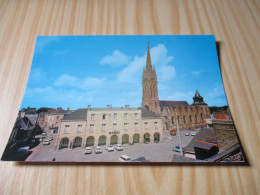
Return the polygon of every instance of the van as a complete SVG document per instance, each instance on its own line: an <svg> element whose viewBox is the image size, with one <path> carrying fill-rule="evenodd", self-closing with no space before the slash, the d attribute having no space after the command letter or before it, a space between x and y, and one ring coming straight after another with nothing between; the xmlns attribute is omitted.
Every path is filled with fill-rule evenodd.
<svg viewBox="0 0 260 195"><path fill-rule="evenodd" d="M130 162L131 160L131 158L129 156L125 155L121 155L119 159L120 162Z"/></svg>

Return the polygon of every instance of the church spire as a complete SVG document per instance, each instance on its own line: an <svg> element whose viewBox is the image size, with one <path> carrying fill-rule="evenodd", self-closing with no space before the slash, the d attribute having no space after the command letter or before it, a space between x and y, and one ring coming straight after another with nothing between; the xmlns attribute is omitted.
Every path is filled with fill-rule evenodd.
<svg viewBox="0 0 260 195"><path fill-rule="evenodd" d="M146 71L152 71L152 66L150 54L149 46L149 42L148 40L147 54L146 67Z"/></svg>

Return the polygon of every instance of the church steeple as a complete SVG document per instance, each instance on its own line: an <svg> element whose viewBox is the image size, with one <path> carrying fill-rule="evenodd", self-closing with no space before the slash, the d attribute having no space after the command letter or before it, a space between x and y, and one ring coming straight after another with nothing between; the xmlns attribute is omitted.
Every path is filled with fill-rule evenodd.
<svg viewBox="0 0 260 195"><path fill-rule="evenodd" d="M147 52L146 66L143 72L143 77L142 84L143 90L142 103L142 107L146 108L151 111L156 113L159 114L160 112L159 100L158 95L157 78L155 69L152 65L151 59L149 46L149 42L148 41Z"/></svg>
<svg viewBox="0 0 260 195"><path fill-rule="evenodd" d="M147 52L146 67L146 71L152 71L152 66L150 54L149 43L149 42L148 40Z"/></svg>
<svg viewBox="0 0 260 195"><path fill-rule="evenodd" d="M194 106L199 105L208 105L204 102L203 98L199 93L197 89L196 88L196 92L194 97L193 98L194 101L192 105Z"/></svg>

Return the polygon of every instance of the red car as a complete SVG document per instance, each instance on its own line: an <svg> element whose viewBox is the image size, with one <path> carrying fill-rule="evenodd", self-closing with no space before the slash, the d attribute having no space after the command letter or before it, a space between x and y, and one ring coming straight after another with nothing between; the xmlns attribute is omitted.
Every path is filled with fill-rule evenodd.
<svg viewBox="0 0 260 195"><path fill-rule="evenodd" d="M171 136L172 135L176 135L176 131L177 130L173 129L171 130L170 131Z"/></svg>

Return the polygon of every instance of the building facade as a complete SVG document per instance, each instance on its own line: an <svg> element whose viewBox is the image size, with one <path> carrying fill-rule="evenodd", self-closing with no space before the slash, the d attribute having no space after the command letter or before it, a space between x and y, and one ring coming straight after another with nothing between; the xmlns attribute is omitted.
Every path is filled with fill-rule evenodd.
<svg viewBox="0 0 260 195"><path fill-rule="evenodd" d="M119 108L115 108L108 106L105 108L92 108L88 105L88 109L79 109L72 113L64 116L60 123L61 123L61 129L57 141L57 149L67 148L72 149L76 147L101 146L103 145L126 144L130 144L146 142L159 142L162 138L162 122L161 117L143 108L131 108L127 106Z"/></svg>
<svg viewBox="0 0 260 195"><path fill-rule="evenodd" d="M193 99L194 101L192 105L190 105L185 101L177 101L159 100L158 93L157 78L156 71L152 64L149 47L149 43L148 41L147 55L146 66L143 71L142 84L143 91L142 98L142 107L147 109L152 112L153 112L162 117L164 130L176 129L178 121L180 129L195 128L205 124L205 119L210 116L210 111L207 104L203 100L203 96L202 98L197 90Z"/></svg>

